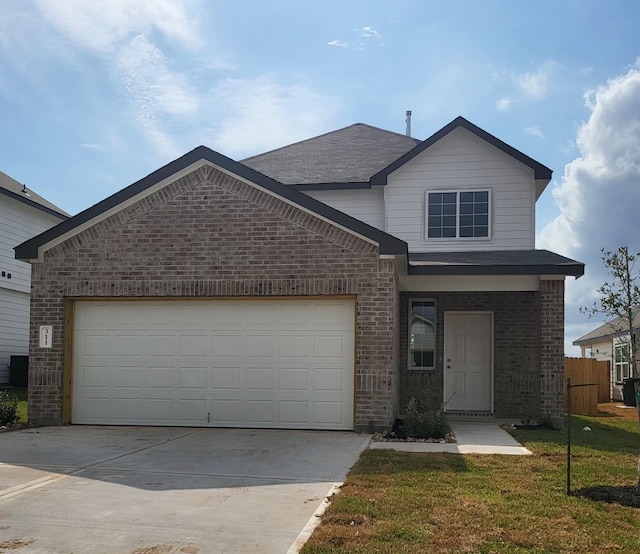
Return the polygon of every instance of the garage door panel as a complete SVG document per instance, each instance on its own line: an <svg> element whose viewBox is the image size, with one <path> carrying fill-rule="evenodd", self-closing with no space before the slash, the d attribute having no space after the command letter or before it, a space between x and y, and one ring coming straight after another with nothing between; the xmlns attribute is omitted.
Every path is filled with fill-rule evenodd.
<svg viewBox="0 0 640 554"><path fill-rule="evenodd" d="M243 300L194 301L76 302L72 422L83 423L344 429L353 429L354 341L354 300Z"/></svg>
<svg viewBox="0 0 640 554"><path fill-rule="evenodd" d="M88 356L107 356L112 352L111 343L111 336L104 334L99 334L97 335L88 335L83 338L80 353L80 355Z"/></svg>
<svg viewBox="0 0 640 554"><path fill-rule="evenodd" d="M307 391L309 387L309 379L308 375L309 371L307 368L281 368L279 371L279 390L284 391Z"/></svg>
<svg viewBox="0 0 640 554"><path fill-rule="evenodd" d="M245 338L245 352L248 357L267 358L273 358L276 352L276 344L275 336L271 334L248 334Z"/></svg>
<svg viewBox="0 0 640 554"><path fill-rule="evenodd" d="M167 334L157 335L159 334L148 334L146 342L147 348L146 352L148 356L169 357L174 357L176 350L176 341L177 337Z"/></svg>
<svg viewBox="0 0 640 554"><path fill-rule="evenodd" d="M341 391L345 388L344 377L345 369L340 367L330 368L322 367L324 368L316 368L313 373L314 381L314 390L321 391L330 391L332 392Z"/></svg>
<svg viewBox="0 0 640 554"><path fill-rule="evenodd" d="M346 355L345 348L345 341L343 335L328 335L324 336L316 336L314 344L314 355L318 358L342 358Z"/></svg>
<svg viewBox="0 0 640 554"><path fill-rule="evenodd" d="M146 387L149 389L171 389L175 386L176 380L176 373L174 365L168 366L161 366L153 365L147 367L145 372L146 378Z"/></svg>
<svg viewBox="0 0 640 554"><path fill-rule="evenodd" d="M240 422L241 402L237 399L215 399L211 401L211 423L225 424L229 426L235 426Z"/></svg>
<svg viewBox="0 0 640 554"><path fill-rule="evenodd" d="M203 389L208 389L208 375L209 371L207 367L178 367L178 383L180 388Z"/></svg>
<svg viewBox="0 0 640 554"><path fill-rule="evenodd" d="M245 371L245 387L248 392L255 391L261 392L264 391L272 391L274 387L274 375L275 367L247 367Z"/></svg>
<svg viewBox="0 0 640 554"><path fill-rule="evenodd" d="M257 424L274 423L274 402L271 400L261 399L259 400L246 400L244 404L245 423L251 424L252 423Z"/></svg>
<svg viewBox="0 0 640 554"><path fill-rule="evenodd" d="M143 405L144 409L142 418L143 418L142 424L146 424L171 425L176 419L174 412L174 400L171 398L145 398Z"/></svg>
<svg viewBox="0 0 640 554"><path fill-rule="evenodd" d="M339 401L329 402L331 401L317 401L313 403L314 417L314 422L319 426L338 425L342 420L344 416L343 411L343 403Z"/></svg>
<svg viewBox="0 0 640 554"><path fill-rule="evenodd" d="M212 353L214 357L231 357L236 358L242 356L244 336L240 334L217 334L212 337Z"/></svg>
<svg viewBox="0 0 640 554"><path fill-rule="evenodd" d="M194 421L194 422L206 420L207 414L207 404L206 400L202 398L203 399L180 399L178 402L178 407L179 419L183 422L190 421Z"/></svg>
<svg viewBox="0 0 640 554"><path fill-rule="evenodd" d="M307 358L311 355L310 337L305 334L294 335L289 334L279 336L280 342L279 346L280 350L280 356L284 358L290 357Z"/></svg>
<svg viewBox="0 0 640 554"><path fill-rule="evenodd" d="M182 357L207 357L209 353L209 335L181 335L179 339L179 355Z"/></svg>
<svg viewBox="0 0 640 554"><path fill-rule="evenodd" d="M212 368L212 385L213 389L223 389L240 391L243 387L243 377L241 369L237 368Z"/></svg>
<svg viewBox="0 0 640 554"><path fill-rule="evenodd" d="M82 366L81 371L78 372L76 381L77 380L80 385L86 389L93 388L109 388L111 379L110 378L111 373L109 365L95 365L81 364Z"/></svg>
<svg viewBox="0 0 640 554"><path fill-rule="evenodd" d="M299 401L279 401L279 422L284 425L297 426L305 424L309 419L309 401Z"/></svg>
<svg viewBox="0 0 640 554"><path fill-rule="evenodd" d="M144 368L132 365L130 366L120 366L114 367L111 371L113 375L113 387L116 389L120 389L143 388L146 383Z"/></svg>

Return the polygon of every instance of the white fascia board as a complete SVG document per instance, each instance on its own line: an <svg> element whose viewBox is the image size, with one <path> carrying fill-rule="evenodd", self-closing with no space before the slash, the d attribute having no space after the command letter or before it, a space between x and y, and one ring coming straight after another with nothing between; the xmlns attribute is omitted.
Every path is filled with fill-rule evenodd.
<svg viewBox="0 0 640 554"><path fill-rule="evenodd" d="M491 276L487 275L473 276L413 276L401 276L399 285L401 291L452 292L468 292L481 291L485 292L504 291L539 291L539 276Z"/></svg>

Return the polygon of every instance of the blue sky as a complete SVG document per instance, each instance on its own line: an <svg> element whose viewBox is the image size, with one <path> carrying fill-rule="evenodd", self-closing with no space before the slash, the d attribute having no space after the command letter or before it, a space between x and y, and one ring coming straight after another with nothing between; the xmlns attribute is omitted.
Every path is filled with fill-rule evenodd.
<svg viewBox="0 0 640 554"><path fill-rule="evenodd" d="M640 251L640 158L640 3L634 0L574 0L523 2L508 0L283 1L127 0L2 0L0 16L0 169L73 215L202 143L237 159L360 121L404 133L405 110L413 110L413 135L425 139L459 114L554 170L554 180L537 204L538 245L587 262L587 275L567 288L567 337L569 342L597 325L577 313L577 307L591 302L602 277L599 250L625 244Z"/></svg>

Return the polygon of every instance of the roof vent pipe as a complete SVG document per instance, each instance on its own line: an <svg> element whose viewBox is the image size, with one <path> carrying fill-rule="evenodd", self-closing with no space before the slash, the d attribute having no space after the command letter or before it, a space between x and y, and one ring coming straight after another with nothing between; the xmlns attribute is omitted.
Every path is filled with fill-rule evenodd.
<svg viewBox="0 0 640 554"><path fill-rule="evenodd" d="M406 136L411 137L411 119L412 111L407 109L406 114Z"/></svg>

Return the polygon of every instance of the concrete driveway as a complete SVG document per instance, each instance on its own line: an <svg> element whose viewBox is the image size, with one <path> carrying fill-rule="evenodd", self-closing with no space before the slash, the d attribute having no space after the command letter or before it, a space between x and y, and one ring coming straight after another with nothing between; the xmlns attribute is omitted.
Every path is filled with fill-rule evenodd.
<svg viewBox="0 0 640 554"><path fill-rule="evenodd" d="M203 553L286 553L336 483L341 483L371 437L344 432L68 426L30 429L0 434L0 552L41 553L128 553L132 554Z"/></svg>

